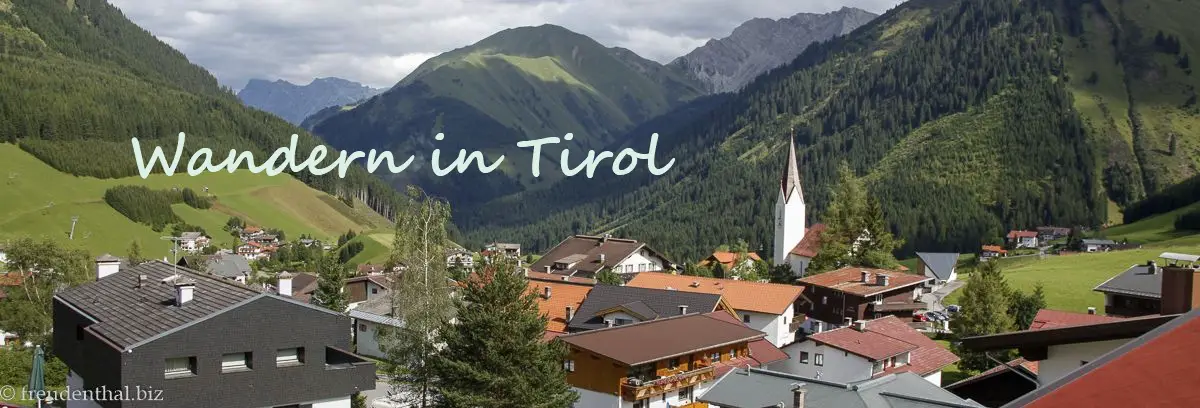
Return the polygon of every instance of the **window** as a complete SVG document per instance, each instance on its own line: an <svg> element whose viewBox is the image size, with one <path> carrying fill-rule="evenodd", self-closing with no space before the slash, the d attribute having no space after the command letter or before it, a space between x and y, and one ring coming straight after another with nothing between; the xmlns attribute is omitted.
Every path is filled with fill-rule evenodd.
<svg viewBox="0 0 1200 408"><path fill-rule="evenodd" d="M372 287L371 292L373 294L378 294L378 288L374 287Z"/></svg>
<svg viewBox="0 0 1200 408"><path fill-rule="evenodd" d="M251 369L251 352L242 352L240 353L223 354L221 364L221 372L226 373L244 371Z"/></svg>
<svg viewBox="0 0 1200 408"><path fill-rule="evenodd" d="M750 315L748 314L744 314L742 318L743 322L746 323L750 323Z"/></svg>
<svg viewBox="0 0 1200 408"><path fill-rule="evenodd" d="M821 300L822 305L828 304L827 303L828 297L826 296L822 296L822 302Z"/></svg>
<svg viewBox="0 0 1200 408"><path fill-rule="evenodd" d="M882 294L878 294L880 295L875 295L874 300L874 302L879 303L883 302L883 298Z"/></svg>
<svg viewBox="0 0 1200 408"><path fill-rule="evenodd" d="M302 365L304 362L304 349L300 347L295 348L281 349L277 351L276 362L277 367Z"/></svg>
<svg viewBox="0 0 1200 408"><path fill-rule="evenodd" d="M736 349L731 349L729 352L729 357L732 361L732 359L736 359L737 357Z"/></svg>
<svg viewBox="0 0 1200 408"><path fill-rule="evenodd" d="M799 362L803 364L808 364L809 362L809 353L807 352L803 352L803 350L800 354L799 358Z"/></svg>
<svg viewBox="0 0 1200 408"><path fill-rule="evenodd" d="M634 266L631 264L629 265L625 265L624 267L625 273L632 273L633 271Z"/></svg>
<svg viewBox="0 0 1200 408"><path fill-rule="evenodd" d="M815 353L817 354L814 354L814 365L819 366L823 366L823 354L819 353Z"/></svg>
<svg viewBox="0 0 1200 408"><path fill-rule="evenodd" d="M564 361L564 365L563 366L565 371L568 372L574 372L575 370L575 364L573 360L568 359Z"/></svg>
<svg viewBox="0 0 1200 408"><path fill-rule="evenodd" d="M872 372L873 374L877 374L883 371L884 367L884 365L882 361L876 361L873 363Z"/></svg>
<svg viewBox="0 0 1200 408"><path fill-rule="evenodd" d="M678 369L680 364L680 362L679 358L673 358L668 361L667 367L672 370Z"/></svg>
<svg viewBox="0 0 1200 408"><path fill-rule="evenodd" d="M709 357L712 362L717 362L721 361L721 357L719 352L712 352Z"/></svg>
<svg viewBox="0 0 1200 408"><path fill-rule="evenodd" d="M678 398L680 402L689 401L693 398L693 386L689 386L680 389L678 393Z"/></svg>
<svg viewBox="0 0 1200 408"><path fill-rule="evenodd" d="M648 408L650 407L649 400L638 400L640 401L635 401L633 405L633 408Z"/></svg>
<svg viewBox="0 0 1200 408"><path fill-rule="evenodd" d="M166 379L194 376L196 373L196 357L181 357L177 358L171 358L166 360L164 374Z"/></svg>
<svg viewBox="0 0 1200 408"><path fill-rule="evenodd" d="M359 326L359 331L362 332L366 332L367 330L367 326L366 324L360 323Z"/></svg>
<svg viewBox="0 0 1200 408"><path fill-rule="evenodd" d="M615 321L615 325L624 325L633 323L631 319L621 318L616 318Z"/></svg>

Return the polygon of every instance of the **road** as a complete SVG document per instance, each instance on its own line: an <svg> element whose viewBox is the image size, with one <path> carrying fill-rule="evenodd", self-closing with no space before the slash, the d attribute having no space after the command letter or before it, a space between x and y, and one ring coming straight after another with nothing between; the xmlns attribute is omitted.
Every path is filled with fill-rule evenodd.
<svg viewBox="0 0 1200 408"><path fill-rule="evenodd" d="M942 304L942 300L951 293L965 285L965 282L959 280L955 280L944 285L940 288L930 293L922 294L920 300L927 304L927 310L934 311L941 311L946 306Z"/></svg>

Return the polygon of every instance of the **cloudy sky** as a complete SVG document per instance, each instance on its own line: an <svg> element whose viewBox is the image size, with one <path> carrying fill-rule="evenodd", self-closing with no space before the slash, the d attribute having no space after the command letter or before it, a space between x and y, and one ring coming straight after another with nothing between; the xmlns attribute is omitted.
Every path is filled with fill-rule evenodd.
<svg viewBox="0 0 1200 408"><path fill-rule="evenodd" d="M394 84L431 56L472 43L505 28L553 23L589 36L607 46L624 46L647 58L666 63L715 37L725 37L739 24L753 17L783 18L800 12L825 13L846 5L880 13L902 1L893 0L354 0L109 0L134 21L214 73L223 84L239 90L249 78L283 79L304 85L316 77L336 76L383 88Z"/></svg>

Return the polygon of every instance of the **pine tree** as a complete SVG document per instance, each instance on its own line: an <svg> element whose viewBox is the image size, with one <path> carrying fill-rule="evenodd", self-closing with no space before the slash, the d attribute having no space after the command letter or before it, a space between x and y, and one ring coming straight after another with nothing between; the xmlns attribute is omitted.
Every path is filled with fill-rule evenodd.
<svg viewBox="0 0 1200 408"><path fill-rule="evenodd" d="M142 263L147 260L143 257L141 253L140 244L138 240L133 240L130 245L127 251L126 257L127 262L131 265L137 265Z"/></svg>
<svg viewBox="0 0 1200 408"><path fill-rule="evenodd" d="M406 265L407 269L399 278L392 304L393 316L404 323L402 328L385 328L380 335L381 347L391 361L383 369L392 376L392 385L397 394L407 398L406 404L415 408L423 408L435 405L439 400L434 384L435 378L432 362L437 358L440 333L444 332L455 313L450 291L451 287L444 255L448 241L447 224L450 218L450 207L444 202L426 195L418 189L410 186L408 193L412 201L411 207L397 211L393 248L389 263Z"/></svg>
<svg viewBox="0 0 1200 408"><path fill-rule="evenodd" d="M975 336L995 334L1012 330L1015 326L1014 317L1009 314L1009 300L1010 290L996 261L984 262L975 272L971 273L964 288L960 303L963 309L951 322L951 329L958 339ZM964 350L956 342L950 348L962 359L958 366L966 370L979 371L991 368L995 364L981 353Z"/></svg>
<svg viewBox="0 0 1200 408"><path fill-rule="evenodd" d="M831 204L824 217L826 228L821 237L822 249L807 268L812 272L824 272L846 266L857 266L881 268L894 268L899 265L892 253L904 243L894 237L886 222L880 202L868 194L865 184L862 180L855 176L849 165L843 162L838 169L839 181L831 191Z"/></svg>
<svg viewBox="0 0 1200 408"><path fill-rule="evenodd" d="M1023 330L1028 329L1039 311L1047 307L1043 284L1038 283L1032 293L1026 294L1018 290L1013 289L1009 297L1009 315L1014 317L1015 330Z"/></svg>
<svg viewBox="0 0 1200 408"><path fill-rule="evenodd" d="M437 388L447 407L482 407L515 408L521 407L562 408L571 407L578 397L567 382L563 362L567 354L566 346L559 342L543 342L546 319L539 311L536 302L537 293L529 291L526 281L518 275L516 264L503 260L498 260L473 279L462 284L461 296L455 300L458 320L444 335L445 347L434 363Z"/></svg>
<svg viewBox="0 0 1200 408"><path fill-rule="evenodd" d="M346 311L349 302L347 295L344 290L345 282L349 274L347 266L339 261L334 254L325 254L317 262L318 285L312 297L313 303L340 313Z"/></svg>
<svg viewBox="0 0 1200 408"><path fill-rule="evenodd" d="M611 267L605 265L595 276L597 283L607 285L612 285L616 286L625 283L621 276L613 271Z"/></svg>

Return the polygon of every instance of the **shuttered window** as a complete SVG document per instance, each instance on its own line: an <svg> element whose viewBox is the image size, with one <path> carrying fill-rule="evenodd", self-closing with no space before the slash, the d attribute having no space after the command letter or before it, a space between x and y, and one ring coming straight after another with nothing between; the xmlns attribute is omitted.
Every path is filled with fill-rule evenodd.
<svg viewBox="0 0 1200 408"><path fill-rule="evenodd" d="M277 351L276 362L277 366L284 366L301 365L304 361L304 355L303 348L290 348L286 349L281 349Z"/></svg>
<svg viewBox="0 0 1200 408"><path fill-rule="evenodd" d="M223 373L241 371L247 370L251 368L250 359L250 352L243 352L241 353L236 353L226 354L222 356L221 369Z"/></svg>
<svg viewBox="0 0 1200 408"><path fill-rule="evenodd" d="M185 377L195 375L196 357L180 357L178 358L171 358L166 360L164 373L166 378L172 378Z"/></svg>

